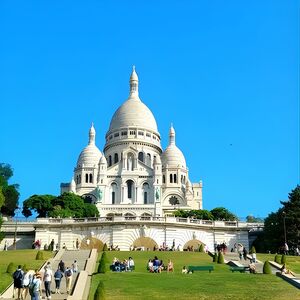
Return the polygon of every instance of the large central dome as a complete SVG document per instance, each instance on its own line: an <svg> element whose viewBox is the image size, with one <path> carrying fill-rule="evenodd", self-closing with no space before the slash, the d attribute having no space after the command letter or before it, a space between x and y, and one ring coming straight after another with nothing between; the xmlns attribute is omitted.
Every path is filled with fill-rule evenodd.
<svg viewBox="0 0 300 300"><path fill-rule="evenodd" d="M138 77L134 68L130 78L130 93L129 97L117 110L114 114L110 123L109 132L115 131L125 127L131 127L144 128L156 132L158 131L156 121L152 113L148 107L140 100L138 93Z"/></svg>

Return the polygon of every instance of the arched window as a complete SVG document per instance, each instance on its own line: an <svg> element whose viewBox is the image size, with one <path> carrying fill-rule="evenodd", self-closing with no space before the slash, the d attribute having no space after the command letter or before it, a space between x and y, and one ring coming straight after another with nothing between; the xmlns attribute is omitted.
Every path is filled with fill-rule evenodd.
<svg viewBox="0 0 300 300"><path fill-rule="evenodd" d="M178 175L174 174L174 183L177 183L177 176Z"/></svg>
<svg viewBox="0 0 300 300"><path fill-rule="evenodd" d="M118 163L119 159L118 158L118 153L115 153L114 156L114 163Z"/></svg>
<svg viewBox="0 0 300 300"><path fill-rule="evenodd" d="M89 174L89 182L92 183L93 183L93 175L91 174Z"/></svg>
<svg viewBox="0 0 300 300"><path fill-rule="evenodd" d="M112 158L110 154L108 161L108 166L110 167L112 164Z"/></svg>
<svg viewBox="0 0 300 300"><path fill-rule="evenodd" d="M183 175L181 175L181 183L184 183L183 179Z"/></svg>
<svg viewBox="0 0 300 300"><path fill-rule="evenodd" d="M79 185L81 182L81 175L79 175Z"/></svg>
<svg viewBox="0 0 300 300"><path fill-rule="evenodd" d="M146 162L148 166L151 166L151 154L147 153L147 162Z"/></svg>
<svg viewBox="0 0 300 300"><path fill-rule="evenodd" d="M163 175L163 184L165 184L165 175Z"/></svg>
<svg viewBox="0 0 300 300"><path fill-rule="evenodd" d="M170 183L173 183L173 176L174 175L170 174Z"/></svg>
<svg viewBox="0 0 300 300"><path fill-rule="evenodd" d="M143 194L144 204L148 204L149 202L148 196L149 194L149 185L146 181L143 185Z"/></svg>
<svg viewBox="0 0 300 300"><path fill-rule="evenodd" d="M80 183L79 182L79 176L77 174L76 179L76 184Z"/></svg>
<svg viewBox="0 0 300 300"><path fill-rule="evenodd" d="M111 202L112 204L116 204L116 197L117 185L116 183L112 183L111 186Z"/></svg>
<svg viewBox="0 0 300 300"><path fill-rule="evenodd" d="M138 159L143 162L144 162L144 153L143 152L139 152L138 155Z"/></svg>
<svg viewBox="0 0 300 300"><path fill-rule="evenodd" d="M85 174L85 182L88 183L88 174Z"/></svg>
<svg viewBox="0 0 300 300"><path fill-rule="evenodd" d="M128 199L132 199L133 195L133 181L131 180L129 180L125 183L127 183L127 195Z"/></svg>

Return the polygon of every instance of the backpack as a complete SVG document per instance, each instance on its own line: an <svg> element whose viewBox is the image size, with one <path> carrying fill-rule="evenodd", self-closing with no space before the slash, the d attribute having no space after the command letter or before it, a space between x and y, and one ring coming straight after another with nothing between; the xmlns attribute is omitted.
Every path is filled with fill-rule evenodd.
<svg viewBox="0 0 300 300"><path fill-rule="evenodd" d="M37 284L37 281L34 281L34 279L32 279L29 284L28 289L29 287L29 293L32 297L34 294L35 288Z"/></svg>
<svg viewBox="0 0 300 300"><path fill-rule="evenodd" d="M66 276L68 277L72 276L72 272L69 268L67 271L66 269Z"/></svg>
<svg viewBox="0 0 300 300"><path fill-rule="evenodd" d="M21 270L18 270L14 272L13 277L15 283L21 284L23 279L23 274Z"/></svg>

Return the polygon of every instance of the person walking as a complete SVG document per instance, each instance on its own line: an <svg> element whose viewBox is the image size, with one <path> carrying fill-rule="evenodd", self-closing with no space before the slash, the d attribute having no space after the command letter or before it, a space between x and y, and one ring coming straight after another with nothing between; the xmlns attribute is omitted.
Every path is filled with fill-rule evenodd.
<svg viewBox="0 0 300 300"><path fill-rule="evenodd" d="M22 269L20 264L17 269L13 274L14 285L13 298L15 297L16 289L17 291L17 300L21 300L21 294L23 287L23 281L24 273Z"/></svg>
<svg viewBox="0 0 300 300"><path fill-rule="evenodd" d="M72 269L73 273L77 273L78 271L78 265L77 260L74 260L73 264L72 262Z"/></svg>
<svg viewBox="0 0 300 300"><path fill-rule="evenodd" d="M26 299L29 292L29 285L33 278L32 273L31 275L29 271L27 268L24 272L23 280L22 287L23 285L22 295L22 299Z"/></svg>
<svg viewBox="0 0 300 300"><path fill-rule="evenodd" d="M31 300L40 300L40 296L41 282L41 275L36 269L36 273L34 275L32 280L29 285L29 292L31 296Z"/></svg>
<svg viewBox="0 0 300 300"><path fill-rule="evenodd" d="M51 268L50 268L46 266L44 270L45 270L43 278L44 285L45 289L46 299L49 300L51 299L51 283L53 275Z"/></svg>
<svg viewBox="0 0 300 300"><path fill-rule="evenodd" d="M66 269L65 268L65 263L61 260L58 265L58 267L62 273L64 273Z"/></svg>
<svg viewBox="0 0 300 300"><path fill-rule="evenodd" d="M59 268L58 268L54 274L55 286L55 292L56 294L60 294L60 287L61 281L63 277L63 274Z"/></svg>
<svg viewBox="0 0 300 300"><path fill-rule="evenodd" d="M64 274L65 274L66 280L66 286L67 294L70 294L71 286L72 282L72 278L73 272L71 268L69 267L67 267Z"/></svg>

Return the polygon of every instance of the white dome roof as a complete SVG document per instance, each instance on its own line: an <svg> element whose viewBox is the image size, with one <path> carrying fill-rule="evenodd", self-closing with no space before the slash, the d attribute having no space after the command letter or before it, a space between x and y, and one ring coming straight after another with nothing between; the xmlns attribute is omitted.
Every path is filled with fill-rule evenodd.
<svg viewBox="0 0 300 300"><path fill-rule="evenodd" d="M114 114L111 121L110 125L109 130L110 131L124 127L128 127L132 126L137 127L150 129L151 130L157 132L157 126L156 121L152 113L148 107L138 99L133 98L129 98L127 101L122 104Z"/></svg>
<svg viewBox="0 0 300 300"><path fill-rule="evenodd" d="M166 149L162 154L162 162L163 166L173 166L177 167L178 166L185 168L186 168L186 163L185 158L181 150L176 146L175 141L175 131L172 125L170 129L169 136L170 140L169 145Z"/></svg>
<svg viewBox="0 0 300 300"><path fill-rule="evenodd" d="M90 166L98 165L99 161L102 156L102 154L95 144L95 140L96 132L94 128L93 123L89 131L89 144L84 148L80 154L77 162L77 166L81 165Z"/></svg>
<svg viewBox="0 0 300 300"><path fill-rule="evenodd" d="M91 166L98 165L99 161L101 158L102 154L100 150L95 145L91 144L90 144L84 148L82 152L81 152L77 162L77 165Z"/></svg>
<svg viewBox="0 0 300 300"><path fill-rule="evenodd" d="M152 113L148 107L140 100L138 92L138 77L134 67L132 73L130 77L130 94L128 100L123 103L117 110L114 114L110 124L109 131L118 130L124 127L128 127L132 126L136 127L145 128L157 132L157 126L156 121Z"/></svg>
<svg viewBox="0 0 300 300"><path fill-rule="evenodd" d="M185 158L181 150L175 145L169 145L166 149L162 154L162 162L163 166L167 166L165 165L172 166L179 166L185 168L186 168L186 163Z"/></svg>

